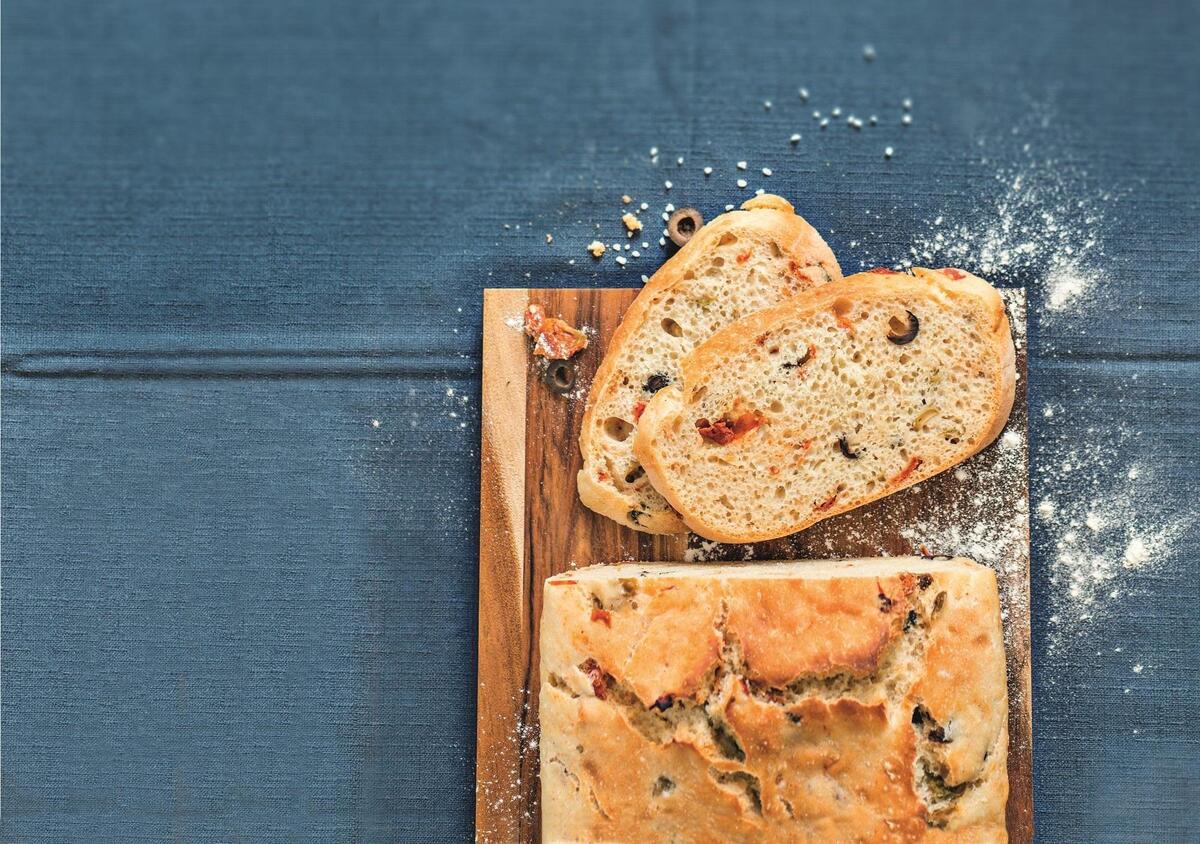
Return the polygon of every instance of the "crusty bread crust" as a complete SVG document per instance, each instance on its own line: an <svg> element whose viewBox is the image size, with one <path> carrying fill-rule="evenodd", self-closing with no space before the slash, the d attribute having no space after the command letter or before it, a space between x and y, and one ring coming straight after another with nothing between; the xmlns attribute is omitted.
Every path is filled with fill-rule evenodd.
<svg viewBox="0 0 1200 844"><path fill-rule="evenodd" d="M915 268L913 274L868 272L850 276L840 282L811 289L779 305L755 313L727 326L683 358L679 386L662 390L646 405L634 442L634 452L655 489L664 496L692 531L709 539L729 543L749 543L787 535L920 482L962 462L991 443L1003 431L1015 396L1015 350L1004 304L997 291L985 281L964 271ZM657 443L658 436L682 425L692 427L692 420L681 418L688 409L686 398L690 391L727 367L729 360L782 322L831 310L835 301L850 295L860 301L874 297L884 298L904 289L935 293L950 311L956 303L981 302L988 318L983 339L992 348L995 364L991 394L986 404L990 414L980 435L966 438L937 460L927 459L894 483L868 494L840 498L807 513L796 521L768 530L722 526L711 522L689 505L689 497L694 491L680 485L678 475L670 471ZM823 406L816 414L828 414L832 409Z"/></svg>
<svg viewBox="0 0 1200 844"><path fill-rule="evenodd" d="M834 255L817 231L782 198L767 193L744 202L740 210L722 214L706 225L652 276L626 313L607 346L607 353L592 382L579 441L584 463L576 479L582 504L624 525L647 533L668 534L687 532L687 527L677 514L665 507L655 509L639 506L639 495L619 488L607 472L604 450L594 415L600 399L623 374L617 363L617 351L623 348L646 321L655 317L655 306L672 290L679 287L713 252L727 233L754 234L763 241L776 243L784 258L795 262L796 275L781 286L776 301L814 285L843 278ZM635 429L638 420L626 419Z"/></svg>
<svg viewBox="0 0 1200 844"><path fill-rule="evenodd" d="M541 634L540 737L543 841L1006 841L1004 814L1007 797L1007 695L999 599L994 572L967 560L892 559L720 565L631 564L593 567L565 573L545 581Z"/></svg>

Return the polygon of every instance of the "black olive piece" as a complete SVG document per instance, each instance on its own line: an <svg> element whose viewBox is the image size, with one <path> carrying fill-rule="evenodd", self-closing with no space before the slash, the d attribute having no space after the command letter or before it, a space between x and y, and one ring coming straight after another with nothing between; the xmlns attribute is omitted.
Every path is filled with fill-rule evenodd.
<svg viewBox="0 0 1200 844"><path fill-rule="evenodd" d="M907 615L903 628L906 631L915 626L918 620L918 613L914 610L910 610Z"/></svg>
<svg viewBox="0 0 1200 844"><path fill-rule="evenodd" d="M838 443L842 454L849 459L859 459L860 453L851 451L846 437L843 436L839 438Z"/></svg>
<svg viewBox="0 0 1200 844"><path fill-rule="evenodd" d="M923 724L927 714L922 706L918 706L914 708L912 716L912 724L919 726Z"/></svg>
<svg viewBox="0 0 1200 844"><path fill-rule="evenodd" d="M812 357L812 349L810 346L801 357L794 362L786 362L781 365L783 369L794 369L803 366Z"/></svg>
<svg viewBox="0 0 1200 844"><path fill-rule="evenodd" d="M667 224L668 236L676 245L681 247L687 243L691 238L704 224L703 216L694 208L686 207L676 210L669 218Z"/></svg>
<svg viewBox="0 0 1200 844"><path fill-rule="evenodd" d="M630 510L628 513L629 520L635 524L639 524L639 518L646 514L642 511L636 510Z"/></svg>
<svg viewBox="0 0 1200 844"><path fill-rule="evenodd" d="M884 593L880 592L878 596L881 612L886 613L892 609L894 601Z"/></svg>
<svg viewBox="0 0 1200 844"><path fill-rule="evenodd" d="M671 695L663 695L656 700L652 707L662 712L664 712L670 708L674 702Z"/></svg>
<svg viewBox="0 0 1200 844"><path fill-rule="evenodd" d="M792 712L786 712L787 716L789 720L794 724L801 724L803 719L802 716L796 713Z"/></svg>
<svg viewBox="0 0 1200 844"><path fill-rule="evenodd" d="M635 482L645 474L645 469L639 465L625 475L625 482L631 484Z"/></svg>
<svg viewBox="0 0 1200 844"><path fill-rule="evenodd" d="M932 576L928 574L923 574L918 577L918 586L922 591L926 589L932 584L933 580Z"/></svg>
<svg viewBox="0 0 1200 844"><path fill-rule="evenodd" d="M912 312L906 310L907 318L907 326L901 325L895 316L889 322L889 328L888 339L895 345L906 345L915 339L919 331L919 320Z"/></svg>
<svg viewBox="0 0 1200 844"><path fill-rule="evenodd" d="M547 362L543 377L544 382L552 392L562 395L570 392L575 383L575 373L574 368L567 360L552 360Z"/></svg>
<svg viewBox="0 0 1200 844"><path fill-rule="evenodd" d="M662 373L655 373L648 378L643 386L643 391L652 394L656 393L670 384L671 380L668 376Z"/></svg>

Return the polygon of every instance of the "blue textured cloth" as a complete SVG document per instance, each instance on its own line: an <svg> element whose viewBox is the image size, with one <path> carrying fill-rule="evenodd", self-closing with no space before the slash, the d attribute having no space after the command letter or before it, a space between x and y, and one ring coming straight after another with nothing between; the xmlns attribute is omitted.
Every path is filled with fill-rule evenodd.
<svg viewBox="0 0 1200 844"><path fill-rule="evenodd" d="M1125 2L656 4L239 2L10 0L3 9L3 796L0 836L6 841L462 841L472 834L480 291L484 286L634 285L660 258L593 264L582 249L596 234L614 241L621 193L664 202L664 188L710 215L745 195L732 185L731 161L774 168L768 186L793 199L853 270L856 253L901 258L934 211L971 226L1000 166L1048 153L1091 186L1123 193L1104 243L1124 305L1077 323L1032 324L1031 379L1036 461L1064 460L1061 426L1099 427L1156 467L1165 511L1193 512L1198 478L1197 233L1200 229L1200 26L1194 1ZM1034 521L1035 812L1044 841L1200 841L1200 593L1194 532L1168 567L1127 574L1128 596L1091 632L1051 648L1051 536ZM822 137L807 110L840 104L886 119L872 134L834 125ZM915 98L913 126L899 127L898 97ZM1037 266L997 282L1038 286ZM1079 395L1092 398L1087 415L1070 412ZM1132 651L1150 668L1131 673ZM703 163L726 171L705 181Z"/></svg>

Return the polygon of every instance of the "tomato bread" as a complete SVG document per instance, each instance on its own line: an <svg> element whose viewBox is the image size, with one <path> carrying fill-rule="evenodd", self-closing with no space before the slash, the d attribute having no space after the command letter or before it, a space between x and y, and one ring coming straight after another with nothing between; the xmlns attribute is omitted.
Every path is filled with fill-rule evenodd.
<svg viewBox="0 0 1200 844"><path fill-rule="evenodd" d="M806 292L726 326L683 358L678 379L647 402L634 438L633 454L653 485L690 529L705 538L726 542L751 542L784 536L917 483L961 462L991 443L1001 432L1014 401L1015 353L1003 301L988 282L957 269L916 269L912 275L884 270L862 273Z"/></svg>
<svg viewBox="0 0 1200 844"><path fill-rule="evenodd" d="M719 329L740 318L841 277L840 267L823 238L780 197L762 194L742 204L742 209L720 215L702 229L654 274L628 310L609 343L605 357L592 383L579 441L584 463L576 478L581 499L587 507L626 526L650 533L682 533L688 528L664 498L651 485L632 450L642 411L657 391L677 382L681 358Z"/></svg>

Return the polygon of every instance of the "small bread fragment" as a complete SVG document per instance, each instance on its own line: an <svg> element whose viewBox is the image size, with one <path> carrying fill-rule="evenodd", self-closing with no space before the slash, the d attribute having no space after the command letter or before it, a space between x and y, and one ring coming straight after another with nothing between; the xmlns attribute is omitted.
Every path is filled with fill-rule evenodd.
<svg viewBox="0 0 1200 844"><path fill-rule="evenodd" d="M543 841L919 841L1004 842L1007 765L1007 694L999 599L994 572L969 560L909 558L717 565L639 564L592 566L546 580L541 626L540 751Z"/></svg>
<svg viewBox="0 0 1200 844"><path fill-rule="evenodd" d="M724 325L817 285L842 278L839 266L821 236L781 197L763 194L743 203L741 210L724 213L702 228L656 272L627 311L592 382L580 438L583 466L576 481L584 505L631 528L652 533L682 533L687 527L650 484L633 453L633 438L644 406L656 392L677 381L680 359Z"/></svg>
<svg viewBox="0 0 1200 844"><path fill-rule="evenodd" d="M959 269L913 269L914 276L885 270L858 274L807 292L728 326L684 358L678 383L658 393L645 407L633 449L651 482L695 533L714 541L745 543L780 537L908 487L956 465L991 443L1005 426L1015 396L1015 352L1003 301L988 283Z"/></svg>

